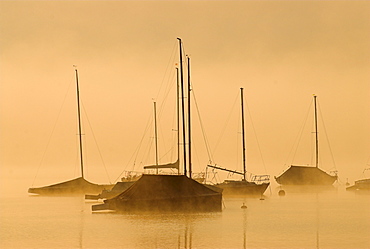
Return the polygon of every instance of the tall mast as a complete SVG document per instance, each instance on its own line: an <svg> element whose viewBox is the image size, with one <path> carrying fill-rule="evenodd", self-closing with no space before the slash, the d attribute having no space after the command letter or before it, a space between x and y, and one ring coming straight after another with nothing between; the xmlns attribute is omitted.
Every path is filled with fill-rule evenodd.
<svg viewBox="0 0 370 249"><path fill-rule="evenodd" d="M177 88L176 101L177 109L176 107L177 113L177 156L178 162L180 159L180 133L179 131L180 127L179 108L179 70L177 66L176 68L176 78ZM178 169L178 174L180 171L178 167ZM179 164L180 166L180 161Z"/></svg>
<svg viewBox="0 0 370 249"><path fill-rule="evenodd" d="M81 175L83 179L84 177L83 156L82 143L82 139L81 122L80 105L79 90L78 73L77 69L75 69L76 80L77 90L77 97L78 115L78 119L79 137L80 157Z"/></svg>
<svg viewBox="0 0 370 249"><path fill-rule="evenodd" d="M188 139L189 165L189 178L192 178L192 163L191 139L191 103L190 99L191 95L191 89L190 70L190 59L191 58L187 57L188 67Z"/></svg>
<svg viewBox="0 0 370 249"><path fill-rule="evenodd" d="M154 102L154 121L155 137L155 160L157 166L158 164L158 144L157 127L157 121L156 106L156 102ZM158 175L158 169L157 167L156 172Z"/></svg>
<svg viewBox="0 0 370 249"><path fill-rule="evenodd" d="M243 172L244 174L243 181L246 181L246 157L245 152L246 150L245 145L245 141L244 118L244 111L243 94L243 88L239 88L241 89L241 106L242 124L242 146L243 164Z"/></svg>
<svg viewBox="0 0 370 249"><path fill-rule="evenodd" d="M182 111L183 137L184 159L184 173L185 177L187 175L186 150L186 144L185 119L185 115L184 96L184 90L183 71L182 52L182 43L180 38L176 38L179 40L180 58L180 79L181 89L182 107Z"/></svg>
<svg viewBox="0 0 370 249"><path fill-rule="evenodd" d="M316 168L318 168L319 154L318 147L319 149L318 134L318 128L317 111L317 98L316 100L317 96L315 94L314 97L314 105L315 113L314 111L315 119L315 138L316 144L315 148L316 158L316 163L315 161Z"/></svg>

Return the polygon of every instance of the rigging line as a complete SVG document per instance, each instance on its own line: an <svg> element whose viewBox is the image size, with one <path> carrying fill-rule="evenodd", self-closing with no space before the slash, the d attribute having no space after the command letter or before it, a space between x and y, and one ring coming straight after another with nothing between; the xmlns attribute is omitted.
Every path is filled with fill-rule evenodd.
<svg viewBox="0 0 370 249"><path fill-rule="evenodd" d="M169 98L169 94L170 94L173 88L175 88L176 85L174 83L176 79L176 73L173 69L171 72L171 73L168 78L166 90L164 91L164 95L163 100L160 104L159 110L158 113L158 117L162 117L161 116L163 112L163 108L164 110L165 105ZM158 99L158 96L157 97ZM172 98L171 99L172 101Z"/></svg>
<svg viewBox="0 0 370 249"><path fill-rule="evenodd" d="M172 153L173 149L172 148L170 149L162 155L159 159L162 160L169 154Z"/></svg>
<svg viewBox="0 0 370 249"><path fill-rule="evenodd" d="M301 141L302 136L304 132L304 129L307 123L307 122L310 112L311 107L313 103L312 101L310 105L309 104L309 109L307 111L306 117L304 121L302 126L301 127L300 133L299 133L297 138L298 140L294 141L297 143L296 148L293 155L292 161L292 163L297 153L300 141Z"/></svg>
<svg viewBox="0 0 370 249"><path fill-rule="evenodd" d="M196 160L196 164L193 163L193 168L194 170L194 165L202 165L201 160L202 160L200 154L203 154L198 152L200 151L198 145L195 143L193 143L193 150L195 155L193 159L194 159L195 162ZM202 169L206 168L205 169L209 168L207 166L207 165ZM202 166L198 167L198 171L199 169L199 168Z"/></svg>
<svg viewBox="0 0 370 249"><path fill-rule="evenodd" d="M176 151L177 147L178 146L174 146L175 143L177 145L177 134L173 135L175 134L172 132L171 133L171 134L170 145L168 150L166 144L166 139L163 139L157 138L162 141L162 148L165 148L166 152L160 156L160 159L163 160L170 152L170 161L173 160L174 154ZM176 107L174 107L173 110L173 115L171 127L177 126L176 125L177 120L176 113ZM160 137L164 138L165 137L164 134L163 127L159 125ZM172 131L174 131L173 127L171 130ZM158 146L158 150L159 148L161 146Z"/></svg>
<svg viewBox="0 0 370 249"><path fill-rule="evenodd" d="M169 98L169 96L175 85L173 82L175 82L175 78L176 72L173 70L170 71L172 72L168 74L167 72L165 73L169 75L169 76L167 80L167 86L165 90L164 91L164 95L163 100L160 104L158 114L158 124L159 122L160 123L163 113L167 113L163 110L165 110L166 103L168 102ZM163 137L163 127L159 124L158 127L159 127L159 131L162 135ZM165 140L162 140L163 147L166 148ZM159 93L157 96L158 97Z"/></svg>
<svg viewBox="0 0 370 249"><path fill-rule="evenodd" d="M161 93L162 88L165 81L166 76L168 75L168 70L169 72L170 68L172 69L172 67L169 66L172 65L172 62L175 61L176 51L177 45L177 41L176 41L173 46L169 61L168 62L166 67L165 72L162 79L161 84L156 96L156 100L158 98L160 93Z"/></svg>
<svg viewBox="0 0 370 249"><path fill-rule="evenodd" d="M242 150L243 150L241 141L242 133L241 129L243 128L238 124L241 124L241 116L239 113L238 118L238 123L237 121L235 125L237 124L239 125L233 127L237 127L236 129L235 138L234 136L236 147L236 151L235 149L236 155L235 153L236 159L235 170L241 169L243 167L242 164ZM241 111L240 109L239 111Z"/></svg>
<svg viewBox="0 0 370 249"><path fill-rule="evenodd" d="M147 123L143 134L137 147L130 159L126 165L126 166L119 176L118 179L123 174L132 159L134 158L133 163L133 169L134 169L136 162L138 156L142 146L144 139L146 136L148 131L151 126L152 120L152 112L148 117Z"/></svg>
<svg viewBox="0 0 370 249"><path fill-rule="evenodd" d="M158 113L158 117L159 119L162 115L164 111L164 107L165 107L167 102L169 98L169 94L170 94L172 89L175 87L173 83L174 78L175 79L174 74L171 74L168 80L167 86L165 91L164 92L163 100L160 103Z"/></svg>
<svg viewBox="0 0 370 249"><path fill-rule="evenodd" d="M261 149L260 145L256 131L254 124L249 107L248 101L249 100L245 99L246 106L249 118L250 118L252 127L255 137L259 151L263 166L264 166L265 172L266 173L267 171L264 159L263 158Z"/></svg>
<svg viewBox="0 0 370 249"><path fill-rule="evenodd" d="M370 171L370 156L369 156L366 163L366 166L363 171L362 174L365 174L366 171Z"/></svg>
<svg viewBox="0 0 370 249"><path fill-rule="evenodd" d="M163 113L164 113L164 107L168 99L168 97L170 93L174 86L173 81L174 76L175 72L172 70L171 72L173 73L168 73L168 70L172 61L174 61L175 53L173 52L172 54L172 56L167 66L165 75L164 76L161 85L160 89L157 94L157 98L158 98L164 83L166 80L166 76L168 75L167 79L167 83L166 87L164 91L164 100L161 102L160 107L158 113L158 123L160 123L161 118ZM163 136L163 131L162 126L159 124L158 125L160 134L162 134L161 136ZM165 140L162 140L162 143L165 148L166 148ZM177 47L175 45L173 51L174 51L175 48ZM159 151L158 154L160 154Z"/></svg>
<svg viewBox="0 0 370 249"><path fill-rule="evenodd" d="M81 163L80 165L81 159L79 151L80 143L79 134L78 121L79 123L78 119L79 118L75 119L74 125L76 130L75 133L76 135L74 136L75 140L75 153L74 168L73 175L79 175L79 171L81 170ZM86 142L84 134L81 131L81 136L83 140L84 145ZM83 156L86 157L87 153L83 153ZM82 120L80 121L82 122ZM80 124L82 125L82 123ZM88 173L87 171L86 173Z"/></svg>
<svg viewBox="0 0 370 249"><path fill-rule="evenodd" d="M83 134L82 131L83 127L82 120L82 116L81 118L81 123L80 121L81 127L81 139L83 140L83 144L85 145L87 145L87 139L84 132ZM91 152L89 151L88 151L86 146L84 148L83 158L84 156L84 165L87 165L85 159L90 158L89 153ZM89 167L84 166L84 175L89 175L90 170ZM79 163L78 165L81 171L81 164ZM75 137L79 139L79 136L77 136ZM81 101L81 105L82 107L82 103ZM81 155L79 155L80 157L81 159ZM79 132L76 133L79 134ZM78 131L80 131L79 129Z"/></svg>
<svg viewBox="0 0 370 249"><path fill-rule="evenodd" d="M288 155L284 165L288 164L287 163L287 162L291 156L292 152L293 154L293 156L291 160L291 164L292 164L296 155L301 138L302 137L305 125L307 122L309 115L313 102L312 100L308 108L303 122L301 126L301 128L297 135L295 139L292 147ZM295 151L294 148L294 146L295 147ZM294 149L294 153L293 152Z"/></svg>
<svg viewBox="0 0 370 249"><path fill-rule="evenodd" d="M367 160L365 165L366 165L364 169L362 171L358 176L358 178L368 178L367 175L367 171L370 171L370 155Z"/></svg>
<svg viewBox="0 0 370 249"><path fill-rule="evenodd" d="M82 101L81 100L83 110L85 114L86 119L88 122L91 132L92 132L92 136L94 140L96 146L98 150L99 155L104 167L106 174L108 178L108 181L111 183L110 177L108 173L107 168L105 163L100 149L98 145L96 137L94 131L93 131L91 123L87 114L87 112L84 105Z"/></svg>
<svg viewBox="0 0 370 249"><path fill-rule="evenodd" d="M124 169L114 181L115 182L119 181L118 180L126 170L126 169L134 156L135 156L136 151L138 151L139 147L137 147L134 152L131 156L131 157L128 162L124 168Z"/></svg>
<svg viewBox="0 0 370 249"><path fill-rule="evenodd" d="M147 145L145 150L144 155L146 155L144 159L141 160L140 164L143 164L143 162L147 162L151 160L149 158L154 155L151 155L151 151L153 147L154 141L154 137L150 137L149 139L149 143Z"/></svg>
<svg viewBox="0 0 370 249"><path fill-rule="evenodd" d="M158 116L158 123L160 123L161 119L160 116L162 115L160 114L164 112L164 102L162 102L160 106L160 110ZM160 136L157 138L160 139L160 137L164 137L163 127L159 124L159 125L158 124ZM172 115L173 117L171 126L172 128L175 124L176 126L177 119L176 115ZM166 139L162 139L162 148L163 146L166 150L167 147L165 143ZM171 148L164 154L166 155L170 152L174 152L173 151L173 147L172 145L170 146ZM165 98L168 99L168 96L171 89L169 89L167 94L166 94ZM176 113L176 107L173 108L173 113ZM171 158L172 160L173 156L173 153L171 153L170 159ZM173 139L171 134L171 136L171 144ZM165 158L163 157L165 156L161 156L161 159ZM171 130L174 131L174 129ZM172 82L171 84L173 85ZM175 138L176 140L176 135ZM176 142L177 144L177 141ZM159 146L158 147L159 149Z"/></svg>
<svg viewBox="0 0 370 249"><path fill-rule="evenodd" d="M213 161L213 157L212 156L209 148L209 144L208 140L204 127L200 114L200 112L198 104L195 93L194 88L192 88L193 99L194 99L195 104L201 128L203 137L205 144L207 153L209 160Z"/></svg>
<svg viewBox="0 0 370 249"><path fill-rule="evenodd" d="M164 147L166 149L167 147L165 143L166 140L164 139L161 139L161 137L163 138L164 136L163 128L159 123L160 123L160 119L158 119L158 124L157 127L159 130L160 135L157 137L158 141L161 140L162 142L161 141L162 146L161 147ZM165 156L171 152L173 152L173 146L171 146L171 147L165 154L161 154L159 151L160 148L159 143L158 144L158 150L157 152L159 156L160 154L161 156L160 157L159 159L162 160L166 157ZM151 145L152 147L152 144ZM171 158L172 160L172 157Z"/></svg>
<svg viewBox="0 0 370 249"><path fill-rule="evenodd" d="M171 127L175 127L176 128L172 128L171 141L172 152L170 157L171 159L175 157L179 157L177 154L177 149L179 145L178 144L178 138L177 121L178 117L177 116L177 104L173 107L172 122ZM177 102L177 99L176 100ZM175 131L177 132L174 132Z"/></svg>
<svg viewBox="0 0 370 249"><path fill-rule="evenodd" d="M323 126L325 135L328 145L330 153L334 166L335 170L337 170L336 165L333 154L332 150L328 136L328 135L325 124L322 113L321 107L318 102L318 106L320 115L321 122Z"/></svg>
<svg viewBox="0 0 370 249"><path fill-rule="evenodd" d="M126 169L129 165L132 159L134 159L133 162L133 169L134 169L137 158L142 145L143 141L146 136L147 131L150 126L149 123L151 121L150 117L149 117L144 133L138 145L131 156L123 170L115 180L114 182L118 181L119 177L120 179L122 175L126 170Z"/></svg>
<svg viewBox="0 0 370 249"><path fill-rule="evenodd" d="M149 160L148 158L155 154L151 154L151 149L154 141L153 140L154 136L153 131L153 125L154 121L153 114L151 114L148 120L148 124L144 132L144 134L142 140L143 142L146 137L146 140L148 140L148 143L146 143L146 147L143 150L142 156L140 160L140 164L144 164L143 163L144 160L145 162ZM139 155L139 151L138 150L137 156ZM149 138L147 135L149 132ZM135 160L136 161L137 157Z"/></svg>
<svg viewBox="0 0 370 249"><path fill-rule="evenodd" d="M315 133L317 132L311 132L311 134L314 134L309 138L311 138L310 141L310 165L316 165L316 160L315 162L316 156L315 150L316 140L316 136L318 136L319 135ZM315 131L315 122L313 122L312 125L311 130Z"/></svg>
<svg viewBox="0 0 370 249"><path fill-rule="evenodd" d="M78 135L79 133L78 128L78 124L76 124L77 131L76 132L77 136L75 136L75 145L76 151L74 165L74 170L73 174L76 175L78 175L78 170L80 170L80 156L78 152L79 144L80 146L80 141ZM84 156L86 156L86 153L84 153ZM84 136L83 137L82 139L85 139ZM83 141L85 144L85 140ZM85 135L84 134L80 134L83 135ZM86 173L88 173L87 171Z"/></svg>
<svg viewBox="0 0 370 249"><path fill-rule="evenodd" d="M170 99L169 96L171 92L175 87L175 84L173 84L176 78L176 72L174 72L171 75L171 79L170 77L168 81L169 81L168 85L169 85L166 92L165 93L163 101L160 104L159 112L158 113L158 117L161 118L163 113L164 113L164 107L165 107L168 100ZM172 97L171 100L173 100Z"/></svg>
<svg viewBox="0 0 370 249"><path fill-rule="evenodd" d="M362 174L366 175L365 174L367 170L368 172L370 169L370 168L366 167L365 168L362 172ZM369 164L366 165L369 166Z"/></svg>
<svg viewBox="0 0 370 249"><path fill-rule="evenodd" d="M36 172L36 174L33 180L32 185L33 187L39 172L39 170L45 159L46 153L48 149L55 130L58 122L60 118L63 107L65 103L66 99L71 87L73 81L71 79L68 87L62 102L62 104L60 108L58 113L57 118L53 126L52 131L49 137L47 142L46 147L42 156Z"/></svg>
<svg viewBox="0 0 370 249"><path fill-rule="evenodd" d="M218 141L217 141L215 146L213 150L213 153L215 153L223 137L227 127L231 119L232 114L234 109L235 109L236 104L240 97L238 93L235 98L234 102L227 118L224 126L221 132L221 135L219 137Z"/></svg>

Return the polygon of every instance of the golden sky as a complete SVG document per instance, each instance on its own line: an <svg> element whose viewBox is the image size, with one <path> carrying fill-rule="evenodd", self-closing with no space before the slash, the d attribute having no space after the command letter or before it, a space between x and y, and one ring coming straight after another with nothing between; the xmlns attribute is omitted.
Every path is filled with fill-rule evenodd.
<svg viewBox="0 0 370 249"><path fill-rule="evenodd" d="M182 37L186 53L191 57L192 83L215 163L235 169L240 161L238 129L240 125L238 101L239 88L243 86L265 165L260 167L259 150L251 128L252 124L247 122L248 168L253 172L277 175L287 167L287 159L312 101L312 94L317 94L337 171L344 182L349 177L352 181L359 177L368 162L370 147L370 1L0 1L0 127L1 171L3 175L28 170L31 181L37 172L55 172L52 180L66 180L79 174L75 168L77 139L74 64L79 67L81 98L89 120L83 119L88 179L97 182L106 181L104 168L98 165L103 160L111 179L115 179L124 169L134 169L132 159L152 115L153 99L161 103L165 100L159 93L161 88L169 82L166 75L173 75L178 58L177 37ZM208 159L194 106L194 171L203 170ZM160 122L160 144L168 147L173 134L172 111L162 111ZM154 156L137 158L135 170L141 171L142 164L154 163ZM324 162L329 151L324 146L327 136L320 132L321 157ZM305 157L295 159L297 164L309 164ZM219 138L230 115L230 121L222 139ZM329 164L322 169L331 170L333 166ZM174 103L174 96L168 100L170 105ZM159 149L164 155L169 148ZM145 141L149 141L151 135L147 133ZM236 99L235 111L230 113ZM99 149L93 149L96 140Z"/></svg>

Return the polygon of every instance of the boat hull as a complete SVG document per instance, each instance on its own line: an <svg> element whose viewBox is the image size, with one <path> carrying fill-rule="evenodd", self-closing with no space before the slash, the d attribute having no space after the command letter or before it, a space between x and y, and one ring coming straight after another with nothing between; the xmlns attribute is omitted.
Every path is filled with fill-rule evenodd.
<svg viewBox="0 0 370 249"><path fill-rule="evenodd" d="M223 194L226 195L232 195L251 196L260 196L264 194L270 183L264 183L258 184L254 182L244 181L225 181L225 182L218 184L214 185L217 187L223 189Z"/></svg>
<svg viewBox="0 0 370 249"><path fill-rule="evenodd" d="M337 179L337 175L331 175L327 173L316 167L298 166L293 166L293 165L279 176L274 178L278 183L282 185L332 185Z"/></svg>
<svg viewBox="0 0 370 249"><path fill-rule="evenodd" d="M222 195L215 195L211 196L191 197L184 197L163 199L143 200L137 200L133 201L129 200L117 201L118 200L108 202L108 205L105 203L101 205L105 208L103 209L115 210L121 212L181 212L218 212L222 211L221 205L222 201ZM102 210L100 205L93 205L92 211Z"/></svg>
<svg viewBox="0 0 370 249"><path fill-rule="evenodd" d="M120 212L218 212L222 211L222 193L213 190L183 175L143 175L138 181L125 191L116 197L111 199L105 200L104 204L91 206L93 211L106 210L114 210Z"/></svg>
<svg viewBox="0 0 370 249"><path fill-rule="evenodd" d="M83 178L80 177L75 179L47 186L41 187L29 188L28 193L40 195L51 196L70 196L75 195L94 194L98 194L104 190L108 190L112 189L113 185L102 185L96 184L89 182Z"/></svg>
<svg viewBox="0 0 370 249"><path fill-rule="evenodd" d="M370 191L370 178L368 179L364 179L356 181L354 185L346 188L346 190L353 191L357 191L361 190Z"/></svg>

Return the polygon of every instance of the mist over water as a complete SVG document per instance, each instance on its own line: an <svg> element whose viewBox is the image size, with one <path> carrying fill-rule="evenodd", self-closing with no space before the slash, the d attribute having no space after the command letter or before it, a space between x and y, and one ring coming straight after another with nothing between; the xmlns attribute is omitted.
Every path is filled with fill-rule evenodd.
<svg viewBox="0 0 370 249"><path fill-rule="evenodd" d="M224 197L222 212L208 213L133 213L129 214L103 213L91 213L91 206L101 202L87 201L82 197L48 197L28 196L26 183L18 180L5 182L1 184L9 189L11 184L15 189L11 192L2 192L0 204L0 248L7 248L352 248L370 248L370 193L361 194L346 191L344 186L340 185L323 188L283 187L287 195L281 198L277 193L281 188L275 184L267 190L264 200L257 198L232 198ZM244 202L248 209L241 209Z"/></svg>
<svg viewBox="0 0 370 249"><path fill-rule="evenodd" d="M1 50L0 119L0 248L352 248L370 248L370 195L346 191L344 184L369 176L370 171L363 171L369 166L370 136L370 76L369 1L32 1L0 1ZM238 89L243 86L252 119L246 123L248 172L271 175L271 184L263 201L258 198L224 198L224 211L215 213L177 214L93 214L90 207L97 203L74 197L30 197L26 189L63 182L80 176L75 84L73 65L78 65L81 89L83 144L86 180L99 184L116 183L124 170L142 171L143 166L154 162L154 153L140 144L145 152L136 152L152 113L152 101L166 102L164 96L171 96L163 116L159 118L159 150L162 162L173 162L175 153L170 153L175 127L170 113L175 114L175 64L180 63L176 54L177 36L183 39L185 51L191 58L192 91L196 96L213 159L204 146L203 132L194 109L192 123L194 172L203 170L209 160L225 168L241 166L239 110L234 108L236 115L230 115L234 99L238 99ZM313 164L310 157L312 130L308 130L294 161L288 162L287 158L300 128L312 94L318 95L326 129L319 125L320 143L320 168L326 171L337 170L339 179L330 189L284 188L287 196L279 197L277 193L280 189L273 178L283 172L291 164ZM218 172L219 182L229 177L227 173ZM325 130L331 145L325 148ZM163 89L168 82L173 87L171 92ZM224 134L225 141L219 139L219 134ZM336 163L331 165L331 153ZM244 202L248 209L240 209ZM145 141L154 139L149 135Z"/></svg>

